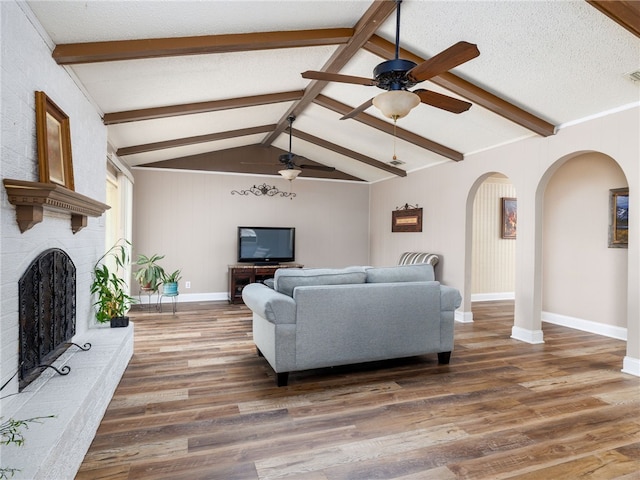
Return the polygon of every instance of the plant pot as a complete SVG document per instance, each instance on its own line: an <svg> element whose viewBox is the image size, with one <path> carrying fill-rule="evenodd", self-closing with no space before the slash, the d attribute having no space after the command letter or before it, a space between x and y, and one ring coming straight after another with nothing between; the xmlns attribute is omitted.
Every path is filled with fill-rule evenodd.
<svg viewBox="0 0 640 480"><path fill-rule="evenodd" d="M178 282L167 282L163 284L163 294L171 296L179 294L178 293Z"/></svg>
<svg viewBox="0 0 640 480"><path fill-rule="evenodd" d="M129 324L129 319L128 315L123 317L117 317L111 318L110 323L111 328L127 327Z"/></svg>
<svg viewBox="0 0 640 480"><path fill-rule="evenodd" d="M157 291L157 286L155 289L151 284L147 284L145 285L140 285L140 289L141 293L145 294L149 294L154 293Z"/></svg>

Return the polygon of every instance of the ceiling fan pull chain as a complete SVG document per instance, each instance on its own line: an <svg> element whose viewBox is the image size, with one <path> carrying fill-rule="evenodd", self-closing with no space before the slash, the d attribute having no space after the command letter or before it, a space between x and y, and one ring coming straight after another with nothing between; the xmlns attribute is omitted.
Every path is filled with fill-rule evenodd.
<svg viewBox="0 0 640 480"><path fill-rule="evenodd" d="M393 146L393 159L394 161L397 160L396 153L396 138L397 140L396 131L396 118L394 118L394 128L393 135L394 139Z"/></svg>

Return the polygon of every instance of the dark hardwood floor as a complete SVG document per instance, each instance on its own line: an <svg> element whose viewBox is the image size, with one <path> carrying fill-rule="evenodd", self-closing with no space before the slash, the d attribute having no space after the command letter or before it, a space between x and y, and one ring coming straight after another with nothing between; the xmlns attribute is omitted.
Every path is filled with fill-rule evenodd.
<svg viewBox="0 0 640 480"><path fill-rule="evenodd" d="M177 314L134 312L135 352L76 478L80 480L115 479L294 479L317 480L340 479L554 479L640 479L640 379L620 372L626 344L620 341L544 323L545 345L531 345L510 339L513 316L513 302L488 302L474 304L474 324L456 324L455 348L449 365L438 365L436 354L395 361L290 374L289 387L276 388L273 372L264 359L257 356L251 337L251 316L245 306L222 303L179 304Z"/></svg>

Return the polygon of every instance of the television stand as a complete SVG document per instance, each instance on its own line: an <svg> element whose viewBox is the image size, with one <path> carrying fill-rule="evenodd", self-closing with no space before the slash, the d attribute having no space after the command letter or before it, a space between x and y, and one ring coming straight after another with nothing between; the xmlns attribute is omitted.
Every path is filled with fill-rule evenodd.
<svg viewBox="0 0 640 480"><path fill-rule="evenodd" d="M303 264L287 263L285 264L239 264L229 265L228 271L229 281L228 299L231 304L243 303L242 296L242 289L250 283L262 283L265 279L273 278L277 269L282 268L302 268Z"/></svg>

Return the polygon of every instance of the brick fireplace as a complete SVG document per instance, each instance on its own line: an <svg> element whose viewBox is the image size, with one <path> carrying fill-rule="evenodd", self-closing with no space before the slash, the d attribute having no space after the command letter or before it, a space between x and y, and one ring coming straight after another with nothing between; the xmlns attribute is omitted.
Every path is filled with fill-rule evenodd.
<svg viewBox="0 0 640 480"><path fill-rule="evenodd" d="M74 477L92 441L99 424L133 352L133 323L127 328L112 328L96 324L89 291L92 265L103 249L103 229L89 226L79 234L74 234L69 225L69 215L56 212L45 213L43 221L25 233L19 233L13 211L7 210L3 212L1 225L4 231L2 273L3 286L1 351L4 388L0 394L0 409L3 418L25 419L52 416L23 429L24 445L2 445L0 455L2 466L19 469L13 479L58 479ZM82 350L89 343L91 348Z"/></svg>
<svg viewBox="0 0 640 480"><path fill-rule="evenodd" d="M101 210L93 207L106 198L106 179L107 131L100 114L74 82L72 77L52 59L53 41L45 35L26 2L6 1L0 3L2 12L3 86L0 94L2 102L2 175L4 188L0 188L0 286L2 294L0 308L0 385L6 385L0 394L0 408L2 417L19 419L55 415L26 429L24 446L2 446L1 461L3 466L21 469L13 478L43 479L60 479L74 477L132 354L133 348L133 327L113 329L96 325L89 288L93 264L105 251L105 220ZM22 389L19 384L20 315L19 280L40 253L57 248L65 252L75 266L75 331L71 341L80 345L92 343L91 349L85 352L74 346L67 347L56 359L44 358L58 369L69 367L69 374L63 376L48 368ZM48 184L34 193L32 184L39 181L36 133L35 91L46 91L70 118L75 191L67 192ZM6 190L8 177L17 188L27 187L32 195L26 197L19 191L15 197ZM59 211L63 205L68 211Z"/></svg>

